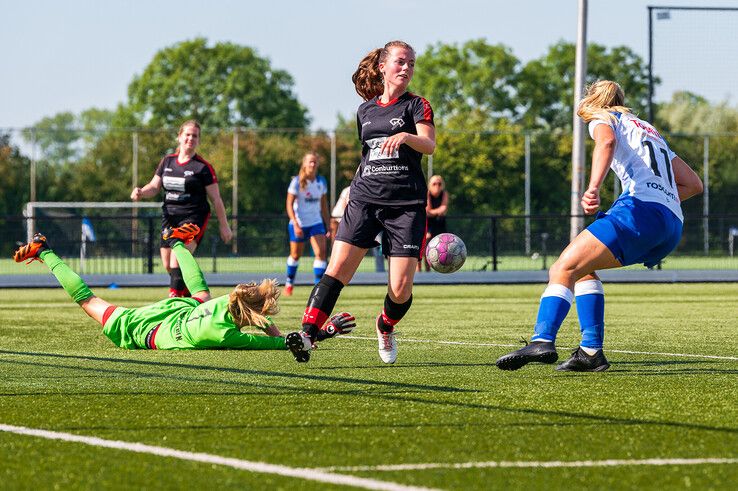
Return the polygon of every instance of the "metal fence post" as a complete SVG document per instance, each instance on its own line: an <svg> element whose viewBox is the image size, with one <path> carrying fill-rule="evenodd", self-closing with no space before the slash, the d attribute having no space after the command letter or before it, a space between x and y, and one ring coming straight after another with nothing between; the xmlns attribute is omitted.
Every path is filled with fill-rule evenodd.
<svg viewBox="0 0 738 491"><path fill-rule="evenodd" d="M239 143L238 132L238 128L233 128L233 146L232 169L232 211L231 209L233 238L232 239L232 252L234 255L238 253L238 224L237 220L238 212L238 149Z"/></svg>
<svg viewBox="0 0 738 491"><path fill-rule="evenodd" d="M524 139L525 167L525 215L525 254L530 256L531 250L531 223L530 219L531 209L531 193L531 171L530 138L530 134L526 132Z"/></svg>
<svg viewBox="0 0 738 491"><path fill-rule="evenodd" d="M335 130L330 133L330 205L331 209L335 206L336 200L336 176L337 172L336 141L336 132Z"/></svg>
<svg viewBox="0 0 738 491"><path fill-rule="evenodd" d="M705 136L703 142L703 181L704 185L703 202L703 240L704 242L703 246L705 255L709 255L709 142L709 136Z"/></svg>
<svg viewBox="0 0 738 491"><path fill-rule="evenodd" d="M495 216L491 216L491 251L492 259L493 271L498 271L498 263L497 240L497 219Z"/></svg>
<svg viewBox="0 0 738 491"><path fill-rule="evenodd" d="M153 222L154 218L150 216L151 217L147 217L148 226L147 243L147 254L148 258L147 271L149 274L153 274L153 255L154 245L153 247L154 239L154 224Z"/></svg>

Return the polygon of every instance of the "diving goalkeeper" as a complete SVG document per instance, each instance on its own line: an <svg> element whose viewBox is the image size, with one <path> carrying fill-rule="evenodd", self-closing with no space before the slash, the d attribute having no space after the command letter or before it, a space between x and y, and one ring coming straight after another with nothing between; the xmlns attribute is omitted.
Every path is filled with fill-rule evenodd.
<svg viewBox="0 0 738 491"><path fill-rule="evenodd" d="M114 305L94 295L79 275L69 268L49 247L43 234L36 234L31 242L19 248L14 255L15 262L39 260L45 263L64 289L87 314L103 326L103 333L117 346L129 349L210 349L216 348L243 349L286 350L285 340L270 316L278 312L279 289L275 280L264 280L260 283L238 284L230 294L213 298L197 262L185 245L196 237L200 230L196 224L186 224L177 228L164 230L164 240L174 239L172 249L181 267L185 282L193 297L173 297L140 308L125 308ZM322 327L319 340L350 332L355 326L355 319L350 314L342 313L335 316ZM267 335L252 334L240 331L244 326L254 326Z"/></svg>

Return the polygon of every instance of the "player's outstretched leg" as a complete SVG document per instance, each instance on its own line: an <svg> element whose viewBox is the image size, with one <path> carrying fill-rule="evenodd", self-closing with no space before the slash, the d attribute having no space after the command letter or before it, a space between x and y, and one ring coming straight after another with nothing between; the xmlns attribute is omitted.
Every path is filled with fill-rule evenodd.
<svg viewBox="0 0 738 491"><path fill-rule="evenodd" d="M49 247L45 236L39 233L34 235L33 240L17 249L14 254L14 260L17 262L22 262L26 260L40 260L45 263L64 289L77 304L81 303L89 299L94 296L89 288L79 275L66 265Z"/></svg>

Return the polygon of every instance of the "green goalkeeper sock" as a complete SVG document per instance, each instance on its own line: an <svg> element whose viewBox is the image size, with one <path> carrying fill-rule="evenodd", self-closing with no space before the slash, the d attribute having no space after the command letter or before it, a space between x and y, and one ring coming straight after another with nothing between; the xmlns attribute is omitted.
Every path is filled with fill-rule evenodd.
<svg viewBox="0 0 738 491"><path fill-rule="evenodd" d="M203 291L208 291L209 289L203 274L191 252L185 246L182 242L176 241L172 246L172 250L176 257L180 267L185 284L188 290L193 294Z"/></svg>
<svg viewBox="0 0 738 491"><path fill-rule="evenodd" d="M79 303L93 296L92 292L79 275L76 273L67 265L52 251L47 249L41 252L39 256L44 262L59 282L64 289L72 298L75 302Z"/></svg>

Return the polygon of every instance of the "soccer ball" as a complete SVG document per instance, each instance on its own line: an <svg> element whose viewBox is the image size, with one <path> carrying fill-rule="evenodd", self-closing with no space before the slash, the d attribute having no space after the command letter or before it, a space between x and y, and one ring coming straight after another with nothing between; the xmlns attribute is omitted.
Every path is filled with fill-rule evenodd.
<svg viewBox="0 0 738 491"><path fill-rule="evenodd" d="M436 271L442 273L451 273L459 270L464 263L467 255L466 247L463 241L456 235L449 233L443 233L434 237L428 242L425 252L427 260L431 267Z"/></svg>

